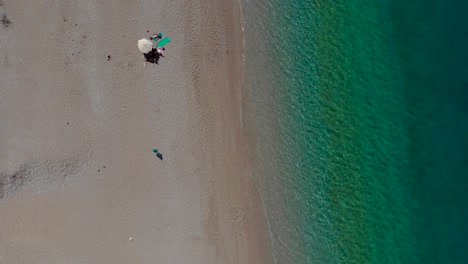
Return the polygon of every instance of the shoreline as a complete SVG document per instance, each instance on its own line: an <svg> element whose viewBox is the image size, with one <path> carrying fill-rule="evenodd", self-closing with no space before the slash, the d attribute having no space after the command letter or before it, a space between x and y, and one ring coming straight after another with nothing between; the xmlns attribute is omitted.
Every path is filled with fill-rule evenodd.
<svg viewBox="0 0 468 264"><path fill-rule="evenodd" d="M268 248L266 224L263 213L260 194L253 176L252 160L253 156L249 151L247 136L248 132L243 120L244 99L246 95L244 77L245 64L242 60L244 53L243 41L244 35L242 27L241 9L240 2L234 3L230 1L211 1L204 6L204 10L211 10L210 14L215 14L204 19L203 25L213 25L206 28L200 28L186 34L190 36L193 32L193 40L198 36L207 35L214 40L208 45L196 42L187 49L187 54L198 54L202 51L202 56L211 56L209 65L201 65L201 79L194 78L195 85L200 94L201 103L207 116L213 113L222 113L215 116L210 117L211 123L216 124L212 129L213 141L215 149L213 153L223 153L223 157L216 157L218 161L218 167L214 169L215 174L223 174L227 177L222 180L214 180L213 186L215 186L217 196L222 198L217 200L224 203L209 206L215 216L219 212L225 216L232 215L225 219L213 220L228 223L234 221L229 233L221 234L227 241L230 235L236 235L236 245L228 245L228 248L218 248L219 252L226 251L229 247L240 252L239 257L232 263L273 263ZM192 62L188 63L189 67L196 64L199 58L198 55L192 57ZM219 236L220 234L212 234L213 238ZM217 48L213 52L212 45ZM198 16L196 14L186 16ZM222 31L228 33L223 35Z"/></svg>
<svg viewBox="0 0 468 264"><path fill-rule="evenodd" d="M1 179L0 218L0 245L3 261L19 263L49 263L53 261L85 263L182 263L270 263L259 195L252 177L251 163L241 113L243 101L241 47L242 36L239 6L228 1L220 2L165 1L158 3L146 0L135 5L122 0L111 4L84 0L51 4L47 2L24 3L8 1L1 7L12 23L0 31L0 63L0 88L1 108L0 175ZM143 61L136 47L136 40L151 34L150 30L161 30L172 39L160 64L142 67ZM156 147L164 156L163 162L152 155L151 147ZM34 39L34 53L31 49L30 39Z"/></svg>

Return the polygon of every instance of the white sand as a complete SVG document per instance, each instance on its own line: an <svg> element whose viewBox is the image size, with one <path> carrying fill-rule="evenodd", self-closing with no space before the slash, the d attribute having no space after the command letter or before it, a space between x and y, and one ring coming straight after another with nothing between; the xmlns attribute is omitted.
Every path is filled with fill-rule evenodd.
<svg viewBox="0 0 468 264"><path fill-rule="evenodd" d="M271 263L263 231L263 220L258 205L258 195L250 175L248 150L245 142L241 117L242 96L241 37L238 6L230 1L150 0L133 1L55 0L1 0L0 19L5 12L12 23L7 27L0 26L0 263ZM159 65L148 65L143 70L143 58L136 46L136 41L160 30L173 39ZM164 161L158 160L150 150L157 147L164 156Z"/></svg>

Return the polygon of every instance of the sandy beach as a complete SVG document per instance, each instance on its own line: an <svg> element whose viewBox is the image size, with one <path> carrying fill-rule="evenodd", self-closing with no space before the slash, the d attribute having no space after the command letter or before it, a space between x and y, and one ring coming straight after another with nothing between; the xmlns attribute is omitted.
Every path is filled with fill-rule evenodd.
<svg viewBox="0 0 468 264"><path fill-rule="evenodd" d="M239 4L234 1L145 0L137 1L50 0L28 1L0 0L0 15L10 23L0 23L0 263L271 263L259 194L252 176L250 156L242 116L243 95L242 34ZM143 65L143 58L137 47L137 40L161 31L172 39L158 65ZM162 162L151 152L156 147L163 155Z"/></svg>

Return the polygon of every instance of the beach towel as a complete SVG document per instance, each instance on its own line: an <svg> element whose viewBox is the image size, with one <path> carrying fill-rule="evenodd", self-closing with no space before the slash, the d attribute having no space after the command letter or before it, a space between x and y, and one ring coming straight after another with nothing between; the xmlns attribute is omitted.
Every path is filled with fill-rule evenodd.
<svg viewBox="0 0 468 264"><path fill-rule="evenodd" d="M157 43L157 48L161 48L162 47L168 43L170 42L170 41L169 37L166 37L162 39Z"/></svg>

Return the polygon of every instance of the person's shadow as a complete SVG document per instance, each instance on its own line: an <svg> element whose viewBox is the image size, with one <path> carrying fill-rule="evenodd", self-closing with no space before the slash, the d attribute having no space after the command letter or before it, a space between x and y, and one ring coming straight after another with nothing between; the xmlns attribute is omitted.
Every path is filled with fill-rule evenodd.
<svg viewBox="0 0 468 264"><path fill-rule="evenodd" d="M163 155L162 154L158 152L156 155L160 160L163 160Z"/></svg>
<svg viewBox="0 0 468 264"><path fill-rule="evenodd" d="M149 62L152 63L158 64L160 58L160 54L157 52L155 51L157 50L153 50L149 52L144 54L145 59Z"/></svg>

